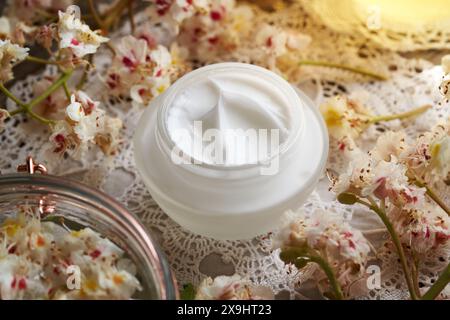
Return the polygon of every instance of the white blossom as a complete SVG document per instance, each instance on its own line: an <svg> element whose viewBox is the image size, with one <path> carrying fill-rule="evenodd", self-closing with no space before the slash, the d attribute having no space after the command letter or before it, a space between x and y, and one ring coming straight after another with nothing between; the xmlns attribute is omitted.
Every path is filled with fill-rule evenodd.
<svg viewBox="0 0 450 320"><path fill-rule="evenodd" d="M421 202L416 206L407 208L403 207L391 207L388 211L388 215L400 237L403 243L411 247L413 251L422 254L426 254L431 250L447 247L450 243L450 217L439 207L427 200Z"/></svg>
<svg viewBox="0 0 450 320"><path fill-rule="evenodd" d="M369 112L362 104L343 96L336 96L329 99L320 106L320 110L327 125L330 136L339 140L346 136L353 138L357 138L367 124L369 116Z"/></svg>
<svg viewBox="0 0 450 320"><path fill-rule="evenodd" d="M334 182L333 189L336 194L339 194L345 192L350 192L361 196L363 190L372 186L371 183L374 177L373 170L375 164L373 160L368 153L364 152L359 149L355 149L352 153L352 160L348 164L346 171L340 174L339 178Z"/></svg>
<svg viewBox="0 0 450 320"><path fill-rule="evenodd" d="M280 56L284 54L287 50L286 46L288 38L286 33L276 27L267 24L263 26L260 30L257 31L255 38L256 44L265 50L268 50L276 56Z"/></svg>
<svg viewBox="0 0 450 320"><path fill-rule="evenodd" d="M450 119L447 120L436 125L432 130L420 134L415 141L408 146L400 156L400 160L407 165L412 174L413 174L418 178L426 182L431 183L448 179L450 178L450 156L449 147L450 125Z"/></svg>
<svg viewBox="0 0 450 320"><path fill-rule="evenodd" d="M294 213L290 212L285 213L284 221L278 232L274 235L273 242L273 249L281 248L282 253L284 249L297 248L309 255L319 257L327 262L330 267L334 270L336 276L342 287L346 287L363 275L370 250L369 243L360 231L352 227L341 214L317 208L314 212L308 213L302 210ZM326 290L327 283L326 278L322 272L318 271L315 275L322 289Z"/></svg>
<svg viewBox="0 0 450 320"><path fill-rule="evenodd" d="M160 45L149 47L147 41L130 36L123 37L117 47L117 53L106 79L106 83L110 88L112 93L118 95L127 94L136 102L140 104L147 104L150 100L163 92L170 86L172 77L178 66L174 65L171 53L164 46Z"/></svg>
<svg viewBox="0 0 450 320"><path fill-rule="evenodd" d="M10 40L0 40L0 82L3 83L8 81L12 79L13 77L12 67L19 62L24 60L28 55L29 48L24 48L16 44L12 44Z"/></svg>
<svg viewBox="0 0 450 320"><path fill-rule="evenodd" d="M399 158L403 152L407 149L406 134L402 131L395 132L391 131L387 131L378 138L376 144L375 148L373 149L371 153L377 160L381 160L390 161L392 157Z"/></svg>
<svg viewBox="0 0 450 320"><path fill-rule="evenodd" d="M100 102L92 100L84 91L77 91L71 97L71 102L66 108L66 112L67 120L58 121L52 128L52 135L50 136L51 152L58 155L68 152L77 158L84 154L84 152L88 150L91 145L96 145L107 155L113 155L117 150L121 141L120 137L123 124L120 119L108 116L104 110L99 107Z"/></svg>
<svg viewBox="0 0 450 320"><path fill-rule="evenodd" d="M91 30L88 25L84 24L80 19L78 12L79 12L79 8L75 6L71 6L64 12L59 12L58 32L60 39L60 48L70 48L70 49L76 57L80 58L86 55L95 53L101 44L108 41L109 39L100 35L96 32Z"/></svg>
<svg viewBox="0 0 450 320"><path fill-rule="evenodd" d="M77 102L75 96L76 95L71 95L71 103L67 106L66 110L66 114L70 120L77 122L79 122L84 115L84 111L82 107L81 103Z"/></svg>
<svg viewBox="0 0 450 320"><path fill-rule="evenodd" d="M146 0L151 3L148 10L151 21L158 21L164 23L168 27L172 29L171 31L175 34L179 32L179 27L183 21L193 16L197 13L207 11L210 3L217 0L165 0L161 1L153 0Z"/></svg>
<svg viewBox="0 0 450 320"><path fill-rule="evenodd" d="M0 299L130 299L136 291L142 289L135 275L122 268L124 257L124 252L107 238L88 228L77 231L71 231L52 222L42 222L31 207L24 207L19 209L15 217L5 219L0 225ZM70 290L67 286L67 268L71 265L75 265L80 268L81 282L81 290Z"/></svg>

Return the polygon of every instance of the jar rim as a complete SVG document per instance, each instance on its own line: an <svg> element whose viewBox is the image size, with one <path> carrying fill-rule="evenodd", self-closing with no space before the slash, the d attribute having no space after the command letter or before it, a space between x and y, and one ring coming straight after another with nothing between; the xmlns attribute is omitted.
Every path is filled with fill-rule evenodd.
<svg viewBox="0 0 450 320"><path fill-rule="evenodd" d="M34 188L25 190L28 192L43 193L48 187L48 193L69 196L79 201L87 203L96 207L103 207L102 214L106 214L111 218L121 217L128 221L131 226L128 230L134 235L155 269L155 280L158 286L158 295L160 299L175 299L179 298L176 280L161 249L153 240L151 236L135 214L132 213L116 200L112 197L96 189L77 181L52 175L33 175L17 173L0 175L0 195L12 194L17 193L16 186L29 186Z"/></svg>
<svg viewBox="0 0 450 320"><path fill-rule="evenodd" d="M175 149L176 145L169 133L166 125L167 121L168 111L172 101L181 89L185 88L184 83L193 81L204 72L209 72L212 70L219 72L231 68L243 70L249 74L255 75L257 73L267 81L271 81L273 84L277 85L277 89L283 90L283 93L288 95L290 106L293 100L297 100L301 106L297 111L299 114L297 125L289 135L287 140L281 144L276 153L272 154L262 161L256 163L252 163L233 165L224 165L212 164L204 162L198 163L198 160L180 150L183 154L182 158L188 161L197 168L201 168L210 171L248 171L259 167L272 161L277 157L281 157L286 154L289 150L301 136L304 126L304 106L303 102L289 83L285 80L275 73L265 68L251 64L236 62L225 62L212 64L199 68L185 75L176 81L168 90L168 94L163 97L162 105L157 112L157 119L158 125L156 129L159 145L164 151L170 155L170 151Z"/></svg>

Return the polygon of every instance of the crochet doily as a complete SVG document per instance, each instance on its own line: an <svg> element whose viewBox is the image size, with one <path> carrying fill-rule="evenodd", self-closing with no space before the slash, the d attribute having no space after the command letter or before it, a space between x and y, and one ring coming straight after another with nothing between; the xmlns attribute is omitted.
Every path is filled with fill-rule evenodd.
<svg viewBox="0 0 450 320"><path fill-rule="evenodd" d="M237 273L258 283L269 286L275 290L278 298L313 298L318 293L307 283L314 270L312 266L299 272L285 265L278 257L278 253L270 251L270 235L261 236L249 241L218 241L192 234L171 221L152 199L142 181L135 167L131 142L135 127L143 108L130 102L113 99L103 99L104 108L124 121L123 144L119 154L113 158L106 158L94 148L88 156L78 161L66 158L56 163L49 163L44 149L49 133L33 121L17 117L8 122L6 130L0 137L2 151L0 155L0 169L2 173L14 172L16 166L30 154L48 166L53 174L80 180L113 196L121 202L133 213L140 217L164 250L180 284L191 283L197 285L205 276L230 275ZM312 36L313 40L305 54L306 58L349 64L389 75L389 80L381 82L369 81L364 77L335 69L309 67L293 68L288 77L319 105L325 98L338 94L364 93L367 104L375 114L396 113L429 103L436 107L414 120L405 122L395 121L371 127L361 138L367 146L373 143L381 132L388 129L397 130L404 129L413 137L423 131L431 128L440 118L449 116L449 106L440 105L442 98L437 90L443 75L441 68L428 61L414 58L406 58L381 48L365 40L338 34L328 29L308 16L298 3L294 7L272 13L261 12L257 18L283 27L287 27ZM328 191L329 181L324 177L315 191L302 208L309 211L321 208L342 213L366 234L375 247L382 245L387 236L382 230L380 221L362 208L343 206L335 201L335 196ZM382 288L358 293L363 298L382 299L407 297L401 272L394 257L387 248L377 259L382 265ZM98 100L105 97L105 88L100 80L102 72L108 67L109 58L106 51L95 56L96 70L89 75L89 81L85 88L88 94ZM16 83L12 89L23 101L32 98L32 84L41 78L43 74L30 76ZM421 282L428 286L442 266L434 264L423 268ZM328 167L339 172L343 166L332 144ZM447 262L449 254L439 253ZM54 73L54 69L48 68L44 74ZM241 60L231 56L223 58L229 60ZM10 103L7 107L11 110L14 106Z"/></svg>

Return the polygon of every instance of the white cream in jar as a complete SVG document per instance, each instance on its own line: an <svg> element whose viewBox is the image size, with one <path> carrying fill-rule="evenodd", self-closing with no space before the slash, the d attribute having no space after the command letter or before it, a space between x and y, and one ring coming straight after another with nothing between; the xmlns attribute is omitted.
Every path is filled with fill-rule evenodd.
<svg viewBox="0 0 450 320"><path fill-rule="evenodd" d="M212 165L221 165L230 166L254 163L265 160L269 157L271 132L277 130L278 134L278 144L283 145L288 139L291 132L298 129L291 123L295 113L290 106L290 102L284 93L274 89L271 82L246 74L237 74L225 72L221 74L212 74L197 81L193 85L182 90L173 98L167 111L165 122L170 137L177 145L183 153L200 162ZM220 152L224 156L213 158L207 152L203 152L210 142L202 138L211 129L217 129L223 132L223 139ZM239 142L232 133L238 134L240 130L245 132L254 130L256 140ZM265 152L258 154L258 146L262 139L258 139L259 130L267 130L267 136ZM202 142L202 148L195 148L194 138ZM298 114L300 120L304 118ZM226 132L231 134L226 136Z"/></svg>
<svg viewBox="0 0 450 320"><path fill-rule="evenodd" d="M184 76L148 106L139 123L134 139L136 165L153 198L170 217L184 227L195 233L219 239L247 239L275 229L284 210L298 208L314 188L323 171L327 156L328 142L326 128L317 110L308 98L276 74L257 66L238 63L220 63L198 69Z"/></svg>

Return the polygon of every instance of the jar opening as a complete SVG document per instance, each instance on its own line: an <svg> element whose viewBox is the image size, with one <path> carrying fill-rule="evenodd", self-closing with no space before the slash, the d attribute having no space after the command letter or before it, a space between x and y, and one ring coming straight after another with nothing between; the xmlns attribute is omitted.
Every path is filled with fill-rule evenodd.
<svg viewBox="0 0 450 320"><path fill-rule="evenodd" d="M159 144L175 163L213 170L225 171L247 169L263 166L284 154L299 137L303 128L303 109L302 102L292 87L282 78L268 70L257 66L239 63L221 63L200 68L179 79L169 90L163 99L161 107L158 111L158 128Z"/></svg>

